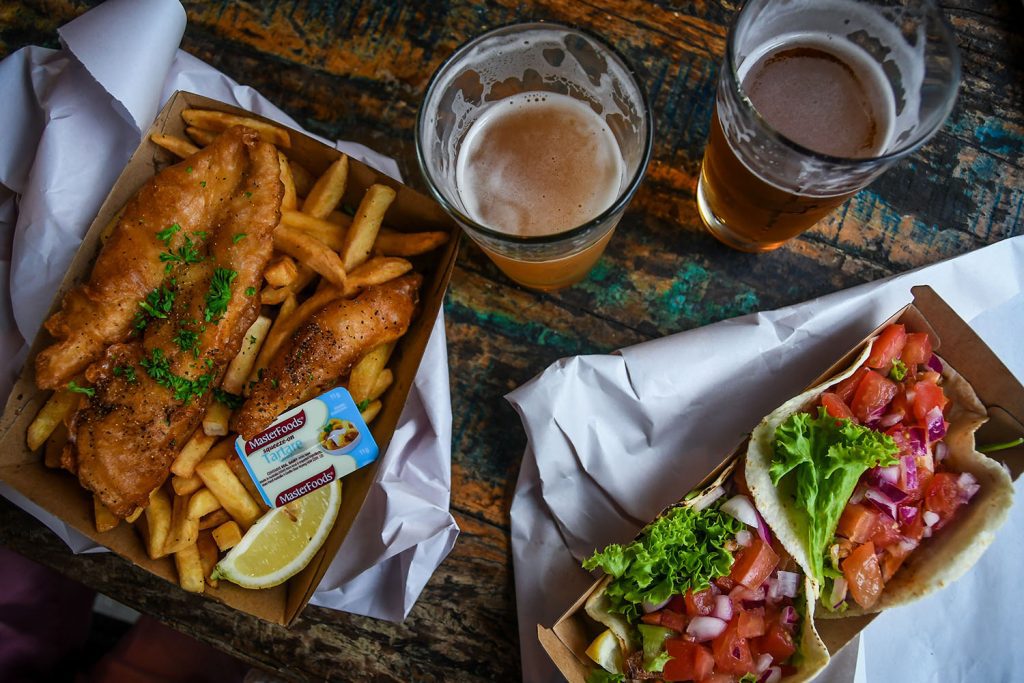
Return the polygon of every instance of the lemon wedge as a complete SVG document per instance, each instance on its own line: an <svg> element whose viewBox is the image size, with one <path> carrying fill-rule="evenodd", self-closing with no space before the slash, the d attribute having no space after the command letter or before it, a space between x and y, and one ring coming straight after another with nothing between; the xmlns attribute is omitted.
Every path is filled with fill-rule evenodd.
<svg viewBox="0 0 1024 683"><path fill-rule="evenodd" d="M586 650L586 654L596 663L610 673L622 673L624 661L620 645L610 629L601 633L590 645Z"/></svg>
<svg viewBox="0 0 1024 683"><path fill-rule="evenodd" d="M279 585L303 569L323 544L334 524L339 510L342 496L340 479L281 507L273 509L263 515L245 534L240 541L217 565L212 578L222 578L246 588L267 588Z"/></svg>

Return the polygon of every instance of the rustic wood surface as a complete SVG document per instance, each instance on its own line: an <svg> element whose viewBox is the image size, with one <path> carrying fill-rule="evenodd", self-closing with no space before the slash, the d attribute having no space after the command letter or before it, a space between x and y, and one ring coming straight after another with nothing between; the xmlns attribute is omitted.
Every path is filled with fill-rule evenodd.
<svg viewBox="0 0 1024 683"><path fill-rule="evenodd" d="M0 542L218 647L291 678L440 681L519 678L519 660L509 534L509 508L525 440L517 416L501 397L563 355L598 353L745 313L778 307L951 257L1021 233L1024 186L1024 7L1017 1L958 0L942 4L957 33L964 61L963 86L951 119L931 142L806 234L774 252L756 256L730 251L700 230L694 199L696 176L708 128L717 69L735 4L680 0L546 0L534 4L510 0L405 3L382 0L223 2L186 2L189 24L181 47L267 96L309 129L326 137L358 140L397 158L408 182L423 190L413 145L415 117L429 77L457 45L491 27L520 20L545 19L578 24L605 36L634 64L649 93L656 120L654 156L647 177L603 259L586 281L556 294L538 294L512 285L473 245L464 245L446 302L454 423L452 507L462 533L454 550L429 583L407 621L400 626L310 606L292 629L271 626L192 597L112 556L72 556L54 535L6 502L0 503ZM0 58L28 44L58 47L56 28L97 3L72 0L31 0L0 5Z"/></svg>

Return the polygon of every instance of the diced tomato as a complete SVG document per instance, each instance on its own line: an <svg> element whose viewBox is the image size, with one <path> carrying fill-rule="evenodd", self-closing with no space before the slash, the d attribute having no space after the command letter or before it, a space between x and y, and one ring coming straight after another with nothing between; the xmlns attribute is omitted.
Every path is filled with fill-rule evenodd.
<svg viewBox="0 0 1024 683"><path fill-rule="evenodd" d="M749 645L747 639L739 636L736 623L734 620L729 624L724 632L712 641L712 650L716 671L721 672L743 675L753 670L753 662Z"/></svg>
<svg viewBox="0 0 1024 683"><path fill-rule="evenodd" d="M875 546L876 550L884 549L899 542L902 538L896 522L889 520L888 516L879 517L879 522L874 531L870 539Z"/></svg>
<svg viewBox="0 0 1024 683"><path fill-rule="evenodd" d="M914 392L913 410L919 424L925 427L925 420L928 413L932 408L937 407L943 410L947 402L946 398L941 387L931 382L925 381L920 381L915 383L913 388Z"/></svg>
<svg viewBox="0 0 1024 683"><path fill-rule="evenodd" d="M945 525L955 514L957 510L965 501L958 485L959 474L949 472L939 472L934 475L926 490L924 504L924 508L939 515L939 520L932 528L938 529Z"/></svg>
<svg viewBox="0 0 1024 683"><path fill-rule="evenodd" d="M760 652L770 654L776 664L781 663L793 655L796 649L792 636L779 619L775 619L768 625L766 634L757 640L757 647Z"/></svg>
<svg viewBox="0 0 1024 683"><path fill-rule="evenodd" d="M765 624L765 612L764 608L755 608L750 610L741 611L738 616L737 627L738 634L742 637L747 638L752 638L764 635L766 629Z"/></svg>
<svg viewBox="0 0 1024 683"><path fill-rule="evenodd" d="M735 559L729 576L736 582L750 589L756 589L765 581L778 564L779 558L772 548L755 535L752 540L751 545L739 551Z"/></svg>
<svg viewBox="0 0 1024 683"><path fill-rule="evenodd" d="M662 626L682 633L685 629L687 621L686 616L680 613L668 609L664 609L660 611L661 616L660 625Z"/></svg>
<svg viewBox="0 0 1024 683"><path fill-rule="evenodd" d="M896 572L913 549L903 547L899 542L886 548L881 558L881 567L883 582L888 582Z"/></svg>
<svg viewBox="0 0 1024 683"><path fill-rule="evenodd" d="M843 401L849 405L853 398L856 389L863 378L869 371L867 368L862 366L856 370L854 374L839 383L832 388L832 392L839 396Z"/></svg>
<svg viewBox="0 0 1024 683"><path fill-rule="evenodd" d="M685 595L685 611L688 617L692 618L696 616L710 615L714 609L715 604L714 595L710 587L702 591L695 592L688 590Z"/></svg>
<svg viewBox="0 0 1024 683"><path fill-rule="evenodd" d="M910 408L906 398L906 394L902 391L899 391L888 408L888 414L897 414L901 416L905 419L910 413Z"/></svg>
<svg viewBox="0 0 1024 683"><path fill-rule="evenodd" d="M715 660L708 648L700 644L691 642L681 639L670 639L665 642L666 651L672 658L666 663L661 677L666 681L702 681L710 675L714 668Z"/></svg>
<svg viewBox="0 0 1024 683"><path fill-rule="evenodd" d="M907 538L916 541L920 541L923 537L925 526L923 519L923 510L919 509L918 513L915 517L913 521L908 524L902 526L902 533Z"/></svg>
<svg viewBox="0 0 1024 683"><path fill-rule="evenodd" d="M905 344L900 356L901 360L909 367L915 364L922 364L927 362L932 354L932 344L928 333L911 333L906 336Z"/></svg>
<svg viewBox="0 0 1024 683"><path fill-rule="evenodd" d="M870 541L855 548L848 557L843 560L841 564L842 572L848 583L850 593L858 605L866 609L874 605L878 598L883 587L881 572L875 552L874 544Z"/></svg>
<svg viewBox="0 0 1024 683"><path fill-rule="evenodd" d="M904 325L894 324L884 329L872 344L871 352L864 364L870 368L881 369L887 373L894 359L899 357L905 345L907 336Z"/></svg>
<svg viewBox="0 0 1024 683"><path fill-rule="evenodd" d="M874 371L868 371L857 388L850 406L853 412L860 422L865 423L873 417L880 417L884 409L893 399L897 392L896 384L882 375Z"/></svg>
<svg viewBox="0 0 1024 683"><path fill-rule="evenodd" d="M676 612L683 613L686 611L685 597L682 595L675 595L670 600L666 606L669 609Z"/></svg>
<svg viewBox="0 0 1024 683"><path fill-rule="evenodd" d="M841 419L855 419L853 412L845 402L836 393L826 392L821 395L821 403L830 416Z"/></svg>
<svg viewBox="0 0 1024 683"><path fill-rule="evenodd" d="M714 673L703 679L701 679L699 683L735 683L736 677L729 674L721 673Z"/></svg>
<svg viewBox="0 0 1024 683"><path fill-rule="evenodd" d="M646 613L641 616L641 621L646 624L653 625L661 625L662 612L657 610L656 612Z"/></svg>
<svg viewBox="0 0 1024 683"><path fill-rule="evenodd" d="M838 523L836 533L858 543L863 543L871 538L878 520L878 514L865 505L857 503L850 503L844 509Z"/></svg>
<svg viewBox="0 0 1024 683"><path fill-rule="evenodd" d="M730 592L736 586L736 582L729 576L723 576L716 579L715 582L716 586L726 593Z"/></svg>

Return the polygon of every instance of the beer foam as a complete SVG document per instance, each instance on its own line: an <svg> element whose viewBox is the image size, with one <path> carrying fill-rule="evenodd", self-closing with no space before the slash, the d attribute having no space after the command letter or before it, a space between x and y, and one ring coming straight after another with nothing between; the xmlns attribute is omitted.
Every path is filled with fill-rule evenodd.
<svg viewBox="0 0 1024 683"><path fill-rule="evenodd" d="M536 91L517 94L490 104L482 109L463 139L458 155L456 171L456 186L469 216L484 226L506 233L520 235L542 235L560 232L579 226L596 217L614 202L624 182L625 168L615 136L603 119L586 103L558 93Z"/></svg>

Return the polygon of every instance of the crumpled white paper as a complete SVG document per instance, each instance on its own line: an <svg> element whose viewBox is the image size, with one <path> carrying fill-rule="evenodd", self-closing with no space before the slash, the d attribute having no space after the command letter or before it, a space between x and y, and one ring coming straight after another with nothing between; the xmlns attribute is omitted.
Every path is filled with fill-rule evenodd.
<svg viewBox="0 0 1024 683"><path fill-rule="evenodd" d="M911 286L928 283L971 325L1018 378L1024 377L1024 342L1020 341L1024 314L1024 236L926 268L775 311L753 314L627 348L615 354L564 358L506 397L521 415L529 439L511 510L513 551L524 681L558 681L560 677L536 639L536 624L550 626L594 580L579 567L583 558L610 542L629 542L640 527L702 479L767 413L798 392L845 351L912 298ZM862 655L856 677L872 681L1013 680L1024 670L1024 653L1016 636L1024 601L1018 579L1024 555L1018 544L1024 530L1024 506L1018 504L981 561L953 586L915 604L885 612L861 634ZM845 649L819 680L854 681L853 647Z"/></svg>
<svg viewBox="0 0 1024 683"><path fill-rule="evenodd" d="M64 50L25 47L0 63L0 130L11 132L0 146L0 356L13 359L0 378L0 395L6 395L26 356L26 344L38 331L57 287L94 215L161 106L177 90L187 90L240 106L299 130L297 123L251 88L238 84L210 66L178 49L185 26L185 12L175 0L110 0L59 29ZM443 315L439 315L390 447L382 457L373 486L349 534L312 599L313 604L394 621L404 620L429 578L454 545L459 530L449 511L451 412ZM0 493L47 525L76 553L105 551L3 484ZM357 143L324 141L399 180L398 164Z"/></svg>

